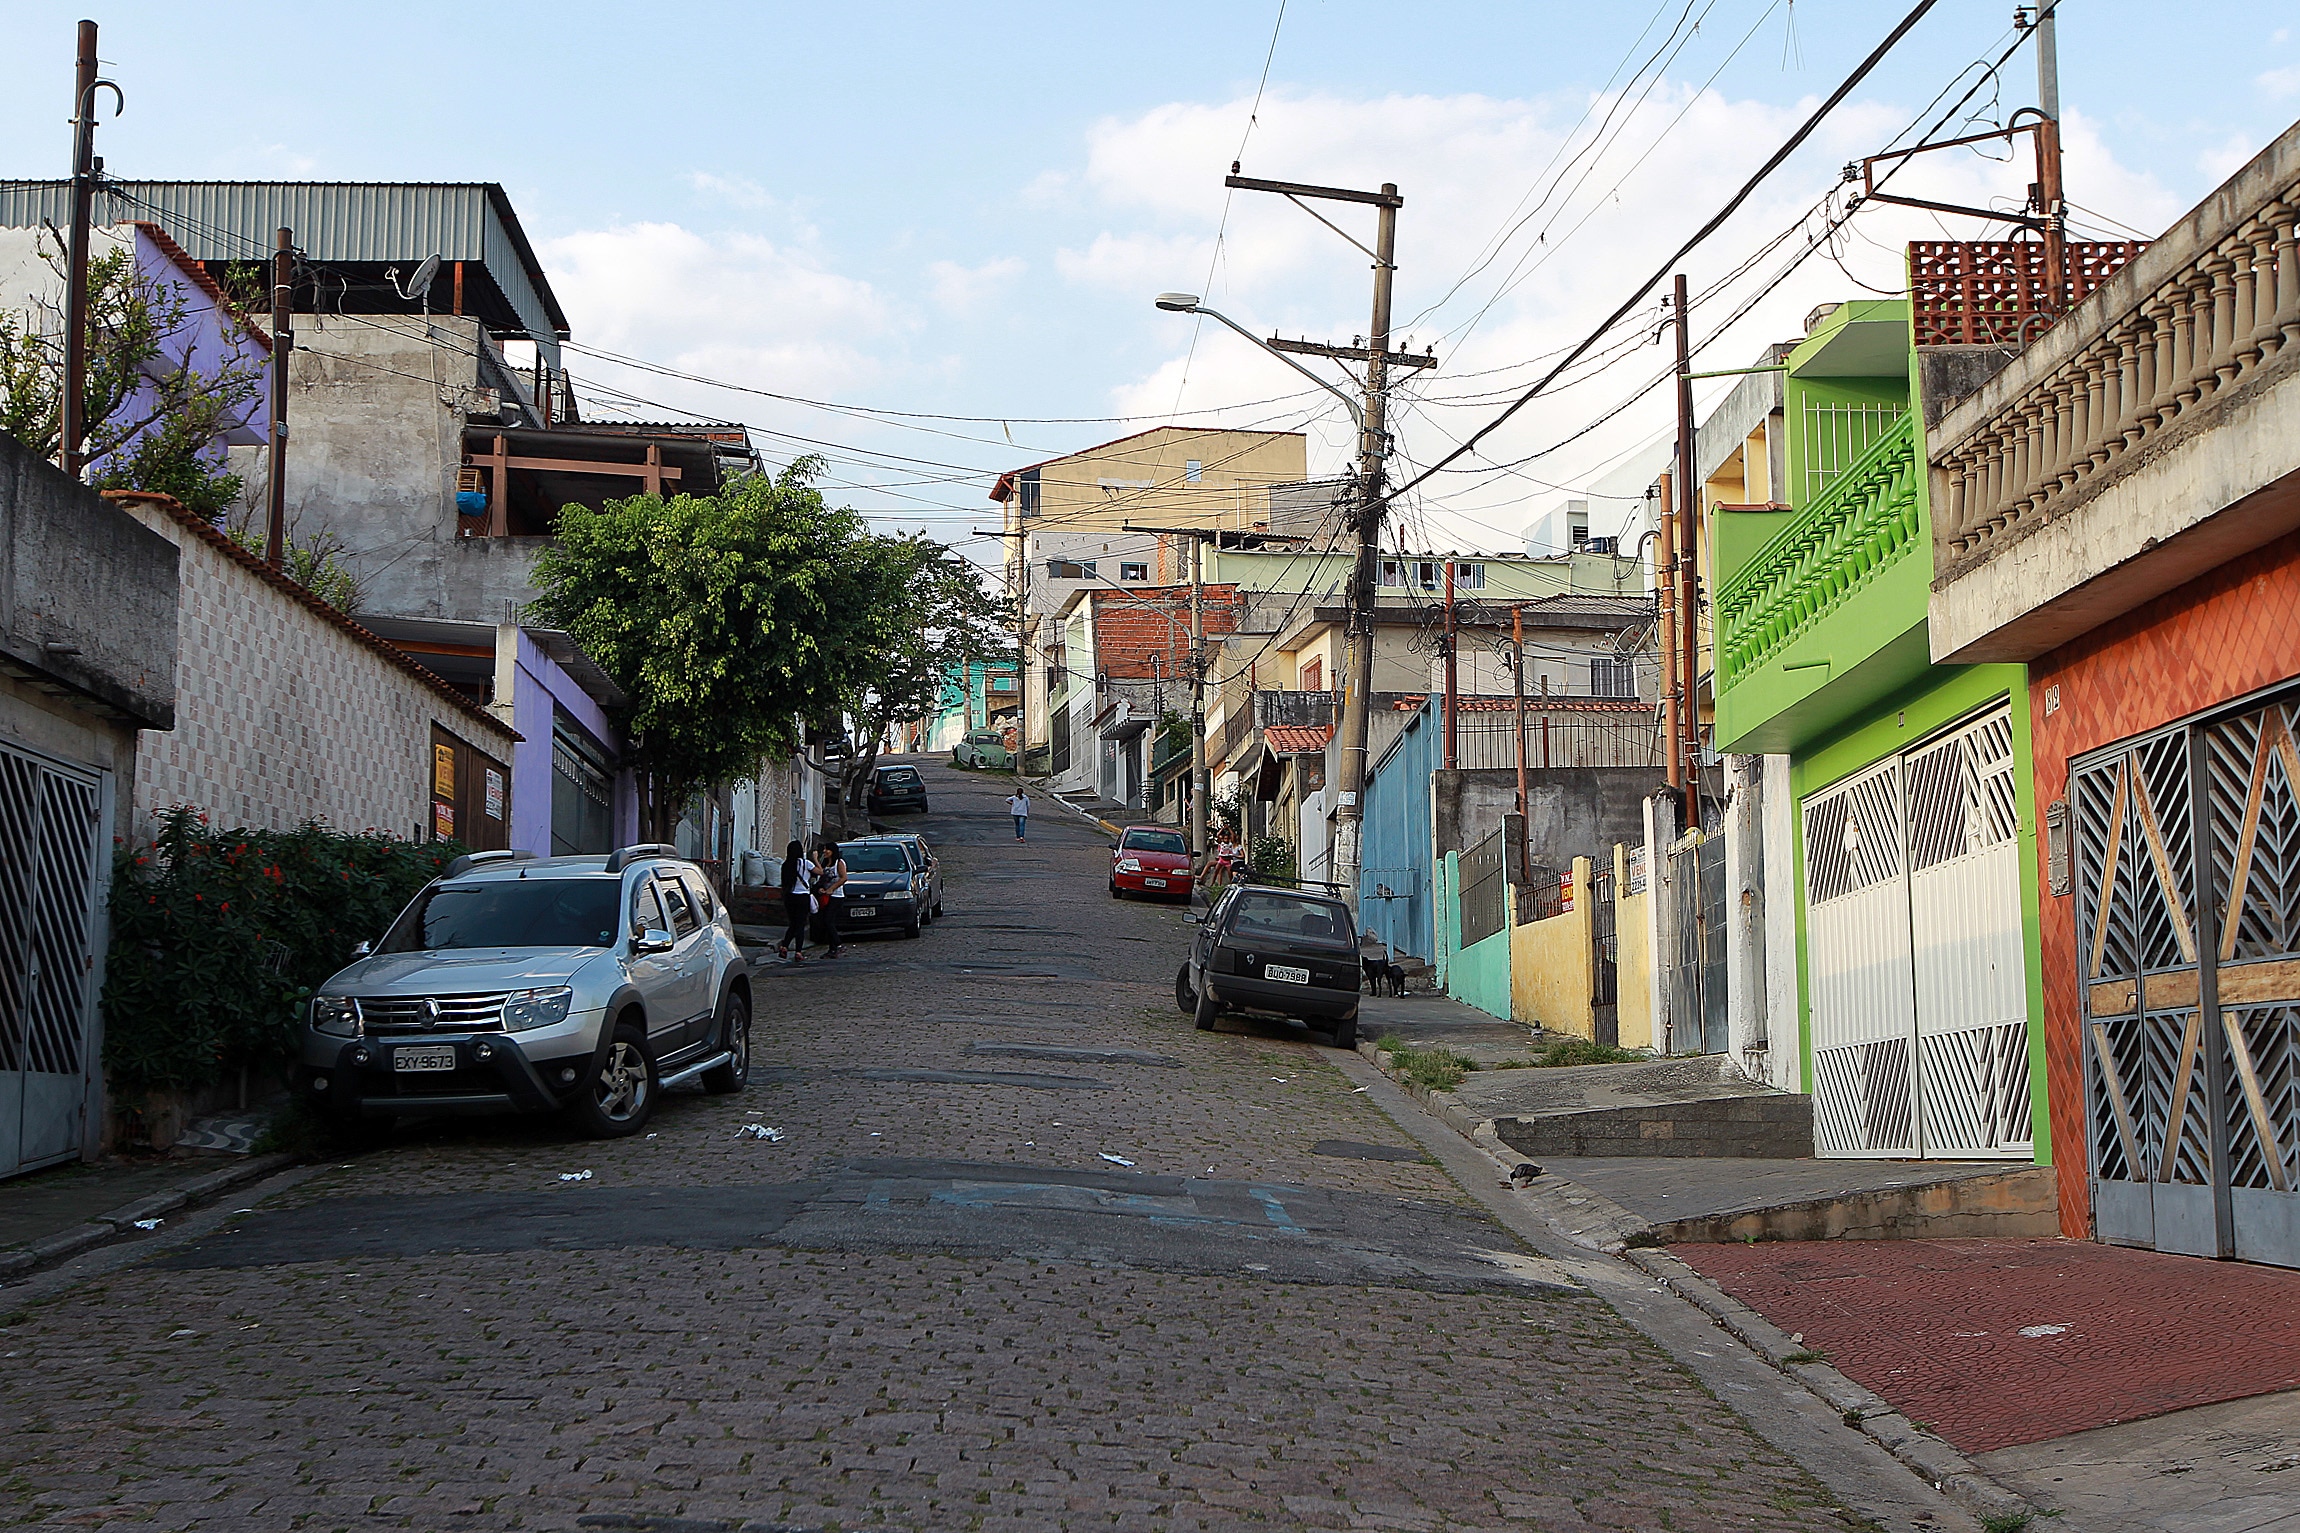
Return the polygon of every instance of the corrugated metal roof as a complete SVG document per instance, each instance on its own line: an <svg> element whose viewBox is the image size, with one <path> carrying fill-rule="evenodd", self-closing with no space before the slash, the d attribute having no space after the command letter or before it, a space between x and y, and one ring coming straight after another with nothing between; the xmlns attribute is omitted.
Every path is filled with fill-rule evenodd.
<svg viewBox="0 0 2300 1533"><path fill-rule="evenodd" d="M501 186L487 183L220 182L106 180L99 183L98 218L155 220L195 258L203 261L254 260L270 256L275 229L291 228L299 247L316 262L416 263L430 255L482 265L524 325L538 337L565 337L568 324ZM68 181L0 183L0 227L37 226L44 218L61 226L69 216Z"/></svg>

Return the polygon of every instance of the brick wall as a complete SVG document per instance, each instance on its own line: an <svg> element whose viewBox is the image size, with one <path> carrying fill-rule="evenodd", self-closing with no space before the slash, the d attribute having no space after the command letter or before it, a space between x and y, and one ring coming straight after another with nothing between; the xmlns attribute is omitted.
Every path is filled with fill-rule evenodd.
<svg viewBox="0 0 2300 1533"><path fill-rule="evenodd" d="M2292 534L2239 558L2039 658L2031 667L2029 685L2038 805L2066 797L2069 759L2300 674L2300 534ZM2090 1224L2074 898L2045 893L2040 914L2049 1103L2063 1232L2088 1237ZM2045 837L2038 837L2038 887L2049 892ZM2045 711L2054 687L2059 688L2057 709Z"/></svg>
<svg viewBox="0 0 2300 1533"><path fill-rule="evenodd" d="M1091 597L1096 668L1113 679L1152 680L1154 673L1168 680L1185 674L1191 644L1189 586L1130 588L1122 592L1096 591ZM1238 626L1240 603L1236 585L1205 585L1202 598L1204 632L1210 640L1232 633ZM1161 657L1153 668L1152 656Z"/></svg>
<svg viewBox="0 0 2300 1533"><path fill-rule="evenodd" d="M515 733L408 658L251 556L166 497L119 493L110 498L180 549L176 726L171 732L145 731L138 751L132 815L122 833L148 835L154 811L184 803L198 806L217 824L286 829L313 817L345 830L379 829L398 835L426 832L431 820L431 730L434 725L499 761L510 762Z"/></svg>

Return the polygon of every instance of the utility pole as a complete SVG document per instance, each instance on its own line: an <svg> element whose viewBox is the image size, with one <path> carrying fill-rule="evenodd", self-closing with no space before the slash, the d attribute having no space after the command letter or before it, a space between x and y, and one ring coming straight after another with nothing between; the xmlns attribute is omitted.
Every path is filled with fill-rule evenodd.
<svg viewBox="0 0 2300 1533"><path fill-rule="evenodd" d="M1445 770L1452 771L1458 768L1457 727L1458 686L1456 645L1457 627L1454 560L1448 559L1445 568L1443 657L1444 675L1443 765Z"/></svg>
<svg viewBox="0 0 2300 1533"><path fill-rule="evenodd" d="M1524 640L1521 604L1512 604L1512 623L1513 668L1516 712L1515 751L1516 785L1515 806L1525 843L1521 848L1521 864L1530 867L1530 833L1524 830L1528 808L1526 727L1527 721L1524 675Z"/></svg>
<svg viewBox="0 0 2300 1533"><path fill-rule="evenodd" d="M2037 8L2035 26L2040 117L2036 140L2038 175L2038 212L2044 223L2043 237L2050 312L2057 315L2069 308L2072 294L2067 264L2064 190L2062 180L2056 22L2057 0L2044 0Z"/></svg>
<svg viewBox="0 0 2300 1533"><path fill-rule="evenodd" d="M97 22L82 19L78 25L78 43L75 75L70 226L68 238L64 376L59 406L59 465L66 474L78 479L84 461L80 450L86 433L85 394L89 308L88 281L94 180L99 164L92 150L95 121L93 100L98 81Z"/></svg>
<svg viewBox="0 0 2300 1533"><path fill-rule="evenodd" d="M1681 679L1684 708L1682 731L1686 762L1683 785L1686 828L1694 831L1700 827L1699 794L1700 735L1698 713L1699 548L1703 499L1699 482L1690 365L1688 279L1680 272L1674 279L1677 428L1675 475L1679 538Z"/></svg>
<svg viewBox="0 0 2300 1533"><path fill-rule="evenodd" d="M1340 229L1308 207L1307 198L1372 205L1378 211L1374 246L1370 249L1345 233L1344 238L1372 258L1374 277L1370 331L1363 346L1341 347L1301 342L1271 343L1271 350L1365 361L1366 369L1359 423L1357 556L1349 597L1350 617L1338 732L1340 758L1335 800L1336 830L1331 859L1335 880L1353 913L1358 910L1363 795L1375 633L1375 604L1388 437L1386 430L1386 379L1390 366L1432 367L1436 358L1390 352L1396 221L1403 200L1392 182L1373 192L1253 179L1233 174L1225 178L1225 187L1281 194L1339 233Z"/></svg>
<svg viewBox="0 0 2300 1533"><path fill-rule="evenodd" d="M1665 755L1668 788L1674 795L1682 790L1683 753L1681 743L1682 696L1680 686L1676 615L1677 589L1675 544L1674 471L1659 481L1661 496L1655 570L1655 593L1660 635L1665 727Z"/></svg>
<svg viewBox="0 0 2300 1533"><path fill-rule="evenodd" d="M284 565L285 469L288 428L288 372L293 343L292 315L293 237L290 228L276 230L273 265L268 518L265 561L275 571Z"/></svg>
<svg viewBox="0 0 2300 1533"><path fill-rule="evenodd" d="M1017 640L1015 688L1016 704L1016 748L1009 759L1019 783L1026 781L1025 767L1028 747L1028 602L1027 531L1021 527L1018 506L1016 529L972 529L976 536L1016 539L1013 558L1016 593L1015 621ZM987 722L990 701L985 691L985 717Z"/></svg>
<svg viewBox="0 0 2300 1533"><path fill-rule="evenodd" d="M1210 790L1205 732L1205 684L1207 672L1203 617L1203 537L1191 538L1191 593L1190 600L1192 645L1193 727L1191 846L1193 869L1202 872L1206 846L1207 802Z"/></svg>

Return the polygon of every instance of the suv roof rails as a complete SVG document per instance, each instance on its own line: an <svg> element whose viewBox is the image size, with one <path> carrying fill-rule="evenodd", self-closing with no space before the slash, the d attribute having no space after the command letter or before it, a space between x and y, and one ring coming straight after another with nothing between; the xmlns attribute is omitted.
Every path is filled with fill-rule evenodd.
<svg viewBox="0 0 2300 1533"><path fill-rule="evenodd" d="M681 855L675 846L662 843L642 843L621 848L609 855L605 865L605 872L612 874L618 874L635 861L651 857L664 857L677 858Z"/></svg>
<svg viewBox="0 0 2300 1533"><path fill-rule="evenodd" d="M443 880L455 878L475 868L497 862L534 859L538 856L534 851L522 849L471 852L453 859L440 876Z"/></svg>

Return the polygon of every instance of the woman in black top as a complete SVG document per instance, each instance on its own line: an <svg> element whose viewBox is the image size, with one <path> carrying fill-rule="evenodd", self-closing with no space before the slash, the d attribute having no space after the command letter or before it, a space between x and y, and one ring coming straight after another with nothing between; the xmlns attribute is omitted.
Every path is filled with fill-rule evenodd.
<svg viewBox="0 0 2300 1533"><path fill-rule="evenodd" d="M812 866L805 857L801 841L792 840L786 848L780 887L786 916L786 932L776 948L778 956L802 963L813 903L811 888Z"/></svg>
<svg viewBox="0 0 2300 1533"><path fill-rule="evenodd" d="M835 958L843 948L838 918L843 902L847 871L838 844L826 841L818 851L814 867L814 888L817 898L817 921L821 938L825 944L825 958Z"/></svg>

